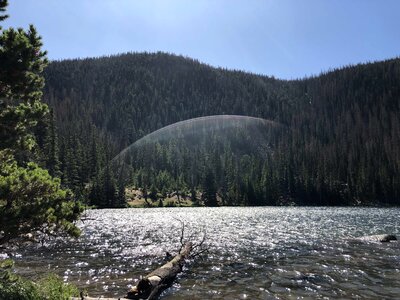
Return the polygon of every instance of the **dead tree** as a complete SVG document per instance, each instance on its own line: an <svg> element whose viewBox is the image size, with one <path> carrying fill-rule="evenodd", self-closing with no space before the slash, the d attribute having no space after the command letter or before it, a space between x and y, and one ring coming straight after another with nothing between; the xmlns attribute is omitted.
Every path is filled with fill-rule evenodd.
<svg viewBox="0 0 400 300"><path fill-rule="evenodd" d="M132 299L143 299L152 300L157 299L163 291L172 285L176 277L182 270L185 260L194 258L209 250L204 245L206 238L205 232L201 241L197 243L193 243L192 240L193 236L189 236L189 241L185 242L184 240L185 224L181 220L177 220L182 224L181 230L180 245L181 245L177 255L171 260L159 268L155 270L140 280L137 285L130 290L125 298Z"/></svg>
<svg viewBox="0 0 400 300"><path fill-rule="evenodd" d="M192 250L193 246L191 242L187 242L177 255L171 260L159 268L155 270L140 280L137 285L130 290L125 298L132 299L149 299L147 300L157 299L158 297L164 290L172 285L175 278L182 270L185 260L189 257Z"/></svg>
<svg viewBox="0 0 400 300"><path fill-rule="evenodd" d="M130 290L125 297L119 298L94 298L81 295L81 298L72 298L72 300L89 300L102 299L106 300L129 299L142 299L153 300L158 299L161 293L172 285L176 277L182 270L184 264L187 259L192 259L208 251L208 249L204 244L206 237L206 233L204 232L202 239L196 243L192 242L193 238L192 234L185 243L184 239L185 226L184 222L178 220L182 224L180 242L180 248L177 255L160 267L150 273L140 280L137 285Z"/></svg>

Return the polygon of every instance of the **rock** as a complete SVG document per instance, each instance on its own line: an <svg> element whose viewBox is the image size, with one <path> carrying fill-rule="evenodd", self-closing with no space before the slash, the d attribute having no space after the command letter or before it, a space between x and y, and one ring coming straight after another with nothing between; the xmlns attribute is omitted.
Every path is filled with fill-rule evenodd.
<svg viewBox="0 0 400 300"><path fill-rule="evenodd" d="M375 235L365 236L357 239L363 241L380 242L384 242L397 241L397 237L395 235L391 234L382 234L378 235Z"/></svg>

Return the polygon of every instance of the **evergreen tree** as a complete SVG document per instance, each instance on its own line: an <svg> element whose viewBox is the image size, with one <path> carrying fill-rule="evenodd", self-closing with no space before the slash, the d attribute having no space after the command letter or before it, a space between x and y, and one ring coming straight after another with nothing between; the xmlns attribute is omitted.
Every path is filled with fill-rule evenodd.
<svg viewBox="0 0 400 300"><path fill-rule="evenodd" d="M96 206L100 208L115 207L121 207L122 203L121 202L125 196L123 191L122 193L122 186L120 186L120 195L119 195L116 187L116 183L109 163L105 166L105 169L98 173L90 188L89 195L90 204Z"/></svg>
<svg viewBox="0 0 400 300"><path fill-rule="evenodd" d="M47 105L41 102L44 79L41 73L47 64L46 53L41 50L42 43L34 27L30 26L28 31L10 28L6 30L0 29L0 174L0 245L16 238L26 237L27 232L33 235L53 233L59 231L64 231L71 234L78 234L79 230L72 222L78 218L81 208L78 203L71 201L72 195L69 190L63 190L60 186L60 181L51 177L47 172L32 161L35 157L34 152L36 144L34 130L39 120L45 118L49 111ZM4 12L8 1L0 0L0 12ZM4 20L6 16L1 14L0 20Z"/></svg>
<svg viewBox="0 0 400 300"><path fill-rule="evenodd" d="M106 167L103 185L104 183L104 194L106 202L105 208L106 207L116 207L117 205L117 196L118 196L116 187L116 183L112 172L109 164L107 164Z"/></svg>
<svg viewBox="0 0 400 300"><path fill-rule="evenodd" d="M255 193L257 202L270 205L283 204L332 205L385 203L400 204L400 135L399 102L400 58L347 67L300 80L285 80L211 67L187 58L161 53L129 53L110 57L80 59L52 62L46 70L45 100L54 108L60 140L60 155L66 146L73 155L61 155L62 166L74 165L75 145L81 144L83 161L89 161L90 176L78 176L89 182L106 164L106 151L115 156L127 145L161 127L196 117L219 114L242 114L272 120L282 125L280 130L265 129L264 135L272 137L254 153L245 146L257 138L255 133L246 134L238 131L236 140L243 146L215 141L220 138L210 137L210 142L193 149L174 138L162 145L151 147L133 155L129 164L135 167L136 186L159 192L158 174L164 170L168 176L164 190L175 191L172 185L181 177L186 185L201 193L205 171L200 168L206 156L211 157L217 191L226 205L244 205L250 200L249 192ZM246 154L251 157L247 168L238 164ZM73 143L63 143L73 134L79 139ZM82 173L80 166L87 163L78 160L78 173ZM230 147L242 149L235 153Z"/></svg>
<svg viewBox="0 0 400 300"><path fill-rule="evenodd" d="M218 206L216 195L217 191L214 174L211 168L210 167L206 167L206 171L204 175L202 190L203 188L202 199L202 200L205 206Z"/></svg>
<svg viewBox="0 0 400 300"><path fill-rule="evenodd" d="M115 206L116 207L126 207L126 200L125 189L125 185L123 181L121 180L118 185L118 193L117 200Z"/></svg>
<svg viewBox="0 0 400 300"><path fill-rule="evenodd" d="M48 125L46 127L46 131L44 143L43 148L43 152L45 159L45 165L51 175L57 177L61 176L60 168L59 149L58 141L58 137L53 110L50 113Z"/></svg>

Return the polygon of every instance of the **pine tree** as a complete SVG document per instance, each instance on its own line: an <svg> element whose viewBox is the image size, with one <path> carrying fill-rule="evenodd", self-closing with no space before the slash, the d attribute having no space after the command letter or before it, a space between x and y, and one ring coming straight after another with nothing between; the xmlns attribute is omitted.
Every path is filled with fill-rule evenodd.
<svg viewBox="0 0 400 300"><path fill-rule="evenodd" d="M34 134L34 130L39 120L45 118L49 111L47 105L41 102L44 79L41 73L47 64L46 53L41 50L42 43L34 27L30 26L28 31L12 28L5 30L0 29L0 174L0 245L19 237L25 237L28 232L33 235L54 233L61 230L74 235L79 233L78 229L73 223L78 217L82 209L78 204L71 200L72 196L71 191L62 189L59 180L51 177L47 170L42 169L33 161L36 143ZM0 0L0 12L4 12L8 1ZM6 15L0 15L0 21L5 19Z"/></svg>
<svg viewBox="0 0 400 300"><path fill-rule="evenodd" d="M118 186L118 193L117 200L115 206L116 207L126 207L126 201L125 186L124 182L121 180L120 179Z"/></svg>
<svg viewBox="0 0 400 300"><path fill-rule="evenodd" d="M43 150L46 162L46 167L51 175L57 177L61 176L60 170L59 149L58 141L58 137L53 110L50 113L49 121L46 132Z"/></svg>
<svg viewBox="0 0 400 300"><path fill-rule="evenodd" d="M205 175L203 180L202 189L203 187L202 200L203 201L205 206L210 206L215 207L213 206L218 206L216 195L217 191L215 180L215 176L211 168L210 167L206 167Z"/></svg>
<svg viewBox="0 0 400 300"><path fill-rule="evenodd" d="M112 172L110 166L109 162L106 166L103 185L104 183L104 194L106 202L107 203L103 206L106 207L116 207L117 201L117 192L115 180Z"/></svg>
<svg viewBox="0 0 400 300"><path fill-rule="evenodd" d="M125 195L122 189L124 189L123 185L119 185L119 193L118 193L114 176L109 163L105 166L105 169L98 173L96 177L93 181L90 188L89 192L89 196L90 204L96 206L100 208L121 207L122 205L122 199L125 199Z"/></svg>

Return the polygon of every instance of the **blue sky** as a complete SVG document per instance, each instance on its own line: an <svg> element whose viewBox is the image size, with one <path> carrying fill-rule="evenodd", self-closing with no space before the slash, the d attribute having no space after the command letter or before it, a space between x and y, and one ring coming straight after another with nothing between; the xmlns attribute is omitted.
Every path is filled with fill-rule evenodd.
<svg viewBox="0 0 400 300"><path fill-rule="evenodd" d="M392 58L400 55L400 1L395 0L212 0L22 0L11 0L8 11L10 17L3 26L24 27L31 23L35 25L43 38L44 46L50 59L56 59L100 56L125 52L162 51L188 56L214 66L243 70L288 79L314 75L330 69L356 63Z"/></svg>

